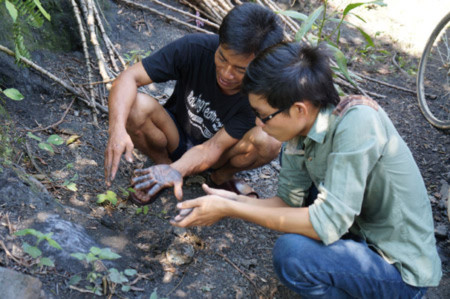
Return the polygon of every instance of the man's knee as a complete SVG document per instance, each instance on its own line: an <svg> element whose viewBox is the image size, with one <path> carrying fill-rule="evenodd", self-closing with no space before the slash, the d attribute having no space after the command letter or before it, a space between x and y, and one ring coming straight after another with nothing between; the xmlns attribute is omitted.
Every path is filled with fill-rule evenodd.
<svg viewBox="0 0 450 299"><path fill-rule="evenodd" d="M273 160L279 153L281 147L281 143L277 140L266 133L258 126L252 129L249 133L248 140L251 142L258 153L258 155L268 161Z"/></svg>
<svg viewBox="0 0 450 299"><path fill-rule="evenodd" d="M138 131L145 123L147 121L151 120L151 116L152 112L156 110L160 104L153 98L148 95L142 93L138 93L134 102L130 110L126 124L126 128L128 132L132 133Z"/></svg>

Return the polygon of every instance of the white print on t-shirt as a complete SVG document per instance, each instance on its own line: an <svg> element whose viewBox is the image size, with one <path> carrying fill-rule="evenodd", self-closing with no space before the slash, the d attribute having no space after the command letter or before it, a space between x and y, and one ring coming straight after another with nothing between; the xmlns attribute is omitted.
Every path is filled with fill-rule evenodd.
<svg viewBox="0 0 450 299"><path fill-rule="evenodd" d="M208 139L212 137L213 133L207 128L204 122L204 119L209 120L213 129L216 133L223 125L215 110L209 109L210 102L203 100L200 95L195 97L192 90L187 97L189 119L190 119L191 124L199 129L204 137Z"/></svg>

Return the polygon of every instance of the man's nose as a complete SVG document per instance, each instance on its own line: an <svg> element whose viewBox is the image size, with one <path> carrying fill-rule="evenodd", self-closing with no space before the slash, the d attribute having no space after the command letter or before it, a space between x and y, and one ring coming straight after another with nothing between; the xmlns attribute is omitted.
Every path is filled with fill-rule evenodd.
<svg viewBox="0 0 450 299"><path fill-rule="evenodd" d="M230 80L234 79L234 75L233 73L232 66L230 65L228 65L224 67L222 76L226 79Z"/></svg>

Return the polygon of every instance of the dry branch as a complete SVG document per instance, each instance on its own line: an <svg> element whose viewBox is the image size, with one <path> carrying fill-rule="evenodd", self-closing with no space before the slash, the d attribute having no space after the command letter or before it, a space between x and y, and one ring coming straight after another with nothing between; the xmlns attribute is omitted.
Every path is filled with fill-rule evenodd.
<svg viewBox="0 0 450 299"><path fill-rule="evenodd" d="M26 58L22 57L20 59L21 62L30 67L47 77L59 84L73 94L76 95L78 99L82 101L90 107L90 102L84 97L82 95L78 90L65 81L57 77L53 74L31 61ZM2 45L0 45L0 51L1 51L15 58L15 53ZM96 103L96 107L103 112L108 113L108 108Z"/></svg>
<svg viewBox="0 0 450 299"><path fill-rule="evenodd" d="M85 29L82 22L80 15L80 12L78 6L75 1L76 0L71 0L71 1L76 19L79 27L79 32L81 37L86 64L87 69L88 73L88 80L90 84L92 81L92 73L90 63L90 57L86 41L85 34ZM89 96L90 94L91 109L93 109L93 118L94 124L98 124L97 117L97 112L95 106L95 99L92 86L90 85L88 86Z"/></svg>
<svg viewBox="0 0 450 299"><path fill-rule="evenodd" d="M132 1L126 0L116 0L117 2L125 4L129 6L135 7L140 9L149 11L153 13L164 17L168 19L181 24L198 31L205 33L212 34L212 32L202 28L195 26L171 16L160 12L154 9L144 5Z"/></svg>

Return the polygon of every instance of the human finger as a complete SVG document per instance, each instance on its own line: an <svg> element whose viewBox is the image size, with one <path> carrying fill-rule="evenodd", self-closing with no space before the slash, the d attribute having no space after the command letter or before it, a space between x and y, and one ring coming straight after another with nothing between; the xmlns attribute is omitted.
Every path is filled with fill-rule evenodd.
<svg viewBox="0 0 450 299"><path fill-rule="evenodd" d="M127 144L126 148L125 157L125 158L127 162L132 163L133 161L133 157L132 153L134 148L134 146L131 142L131 144Z"/></svg>
<svg viewBox="0 0 450 299"><path fill-rule="evenodd" d="M136 177L132 179L132 183L135 184L145 181L153 179L152 175L150 173ZM136 175L136 172L135 173Z"/></svg>
<svg viewBox="0 0 450 299"><path fill-rule="evenodd" d="M216 195L227 198L227 199L231 199L235 200L237 194L234 192L221 189L217 189L209 187L207 184L202 184L202 188L205 192L206 194L211 195Z"/></svg>
<svg viewBox="0 0 450 299"><path fill-rule="evenodd" d="M180 201L183 199L183 191L182 189L183 183L182 179L181 181L179 181L175 182L174 187L174 192L175 196L179 202Z"/></svg>
<svg viewBox="0 0 450 299"><path fill-rule="evenodd" d="M145 181L136 185L134 185L134 189L139 190L146 189L153 186L154 185L158 183L153 179L151 179L146 181Z"/></svg>

